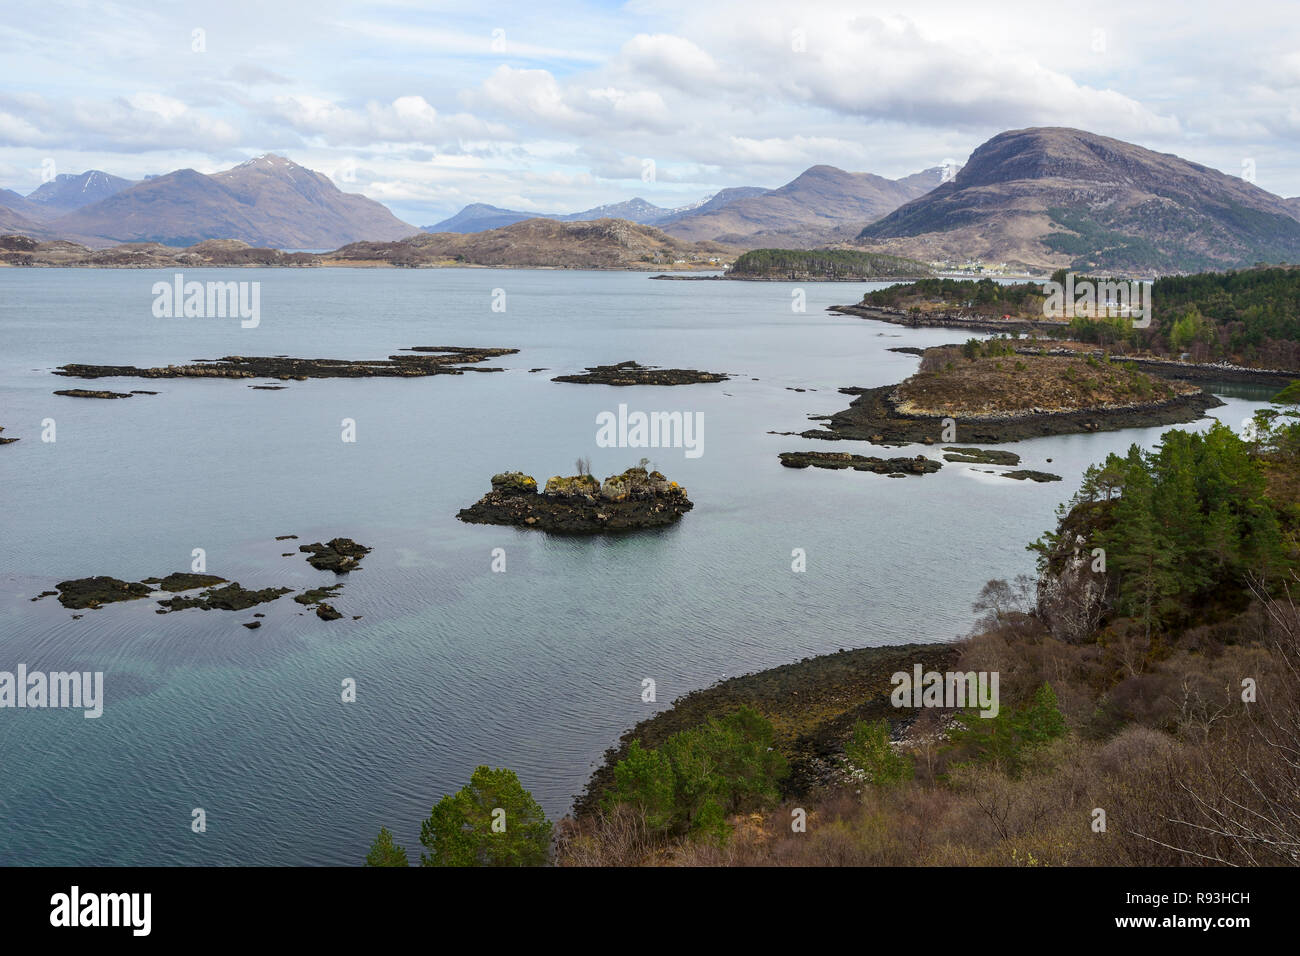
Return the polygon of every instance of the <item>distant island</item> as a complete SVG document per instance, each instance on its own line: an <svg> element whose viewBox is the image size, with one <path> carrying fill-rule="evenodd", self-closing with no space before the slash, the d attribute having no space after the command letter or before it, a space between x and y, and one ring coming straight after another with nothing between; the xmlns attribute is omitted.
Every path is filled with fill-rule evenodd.
<svg viewBox="0 0 1300 956"><path fill-rule="evenodd" d="M728 279L785 281L858 281L888 278L932 276L932 270L923 262L898 256L847 249L756 249L744 253L735 260L725 274Z"/></svg>

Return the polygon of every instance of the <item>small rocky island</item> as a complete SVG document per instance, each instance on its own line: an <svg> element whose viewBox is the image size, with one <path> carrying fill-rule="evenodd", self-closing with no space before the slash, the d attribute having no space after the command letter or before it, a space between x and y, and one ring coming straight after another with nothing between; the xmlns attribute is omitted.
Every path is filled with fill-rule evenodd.
<svg viewBox="0 0 1300 956"><path fill-rule="evenodd" d="M105 390L66 389L53 391L54 395L77 398L106 399L121 399L133 397L131 392L124 393Z"/></svg>
<svg viewBox="0 0 1300 956"><path fill-rule="evenodd" d="M264 378L301 381L311 378L415 377L435 375L460 375L466 371L501 372L501 368L475 367L488 359L516 353L518 349L441 346L416 346L402 351L417 353L409 355L391 355L383 360L307 359L282 356L264 357L227 356L214 360L195 360L192 364L144 368L125 366L66 364L54 370L56 375L87 379L106 377L171 378L224 378L239 379ZM125 397L105 393L102 397Z"/></svg>
<svg viewBox="0 0 1300 956"><path fill-rule="evenodd" d="M617 386L650 385L668 386L720 382L728 380L727 374L683 369L668 369L641 365L634 361L625 361L614 365L588 367L585 373L556 376L554 382L585 384L600 384Z"/></svg>
<svg viewBox="0 0 1300 956"><path fill-rule="evenodd" d="M898 385L875 388L843 388L840 393L856 396L849 408L831 415L823 428L801 432L803 438L860 440L879 445L934 444L943 440L994 444L1042 436L1177 424L1193 421L1223 402L1192 384L1150 376L1131 364L1086 357L1016 354L1001 339L982 343L973 341L965 347L928 348L922 356L921 370ZM957 460L981 458L969 449L950 450ZM946 433L945 424L955 424L955 435Z"/></svg>
<svg viewBox="0 0 1300 956"><path fill-rule="evenodd" d="M344 574L359 567L360 560L373 549L361 545L349 538L337 537L324 544L317 542L299 547L299 552L310 555L306 560L314 569L333 571L337 574Z"/></svg>
<svg viewBox="0 0 1300 956"><path fill-rule="evenodd" d="M796 469L812 467L837 470L846 469L870 472L891 477L904 477L908 475L921 475L937 472L943 465L925 456L889 458L868 457L846 453L819 452L788 452L778 454L783 466Z"/></svg>
<svg viewBox="0 0 1300 956"><path fill-rule="evenodd" d="M458 519L470 523L508 525L563 534L598 534L665 526L676 522L694 506L683 488L657 471L647 472L646 467L633 467L602 482L589 474L550 478L541 492L534 478L521 472L509 472L492 476L490 491L475 504L458 512Z"/></svg>
<svg viewBox="0 0 1300 956"><path fill-rule="evenodd" d="M30 600L37 601L54 595L65 608L77 610L97 610L107 604L144 599L165 591L176 596L159 600L156 613L162 614L191 609L241 611L277 600L294 589L287 587L245 588L240 584L215 575L175 571L164 577L150 577L134 582L102 575L59 582L55 591L47 591ZM347 538L336 537L323 544L316 542L299 548L313 568L344 574L359 567L359 563L372 549ZM326 601L335 597L344 584L336 583L306 590L293 598L298 604L314 608L321 620L336 620L344 616ZM243 625L251 629L259 628L262 623L255 621ZM276 540L295 539L297 535L283 535ZM281 556L292 556L294 551Z"/></svg>

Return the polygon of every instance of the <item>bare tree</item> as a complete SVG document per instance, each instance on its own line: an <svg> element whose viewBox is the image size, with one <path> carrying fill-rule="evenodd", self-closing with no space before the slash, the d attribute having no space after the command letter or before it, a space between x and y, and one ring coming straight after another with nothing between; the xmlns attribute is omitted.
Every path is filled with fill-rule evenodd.
<svg viewBox="0 0 1300 956"><path fill-rule="evenodd" d="M1269 624L1268 640L1275 666L1270 674L1242 675L1246 727L1239 740L1229 737L1207 752L1207 758L1191 781L1180 779L1172 800L1161 815L1167 825L1160 832L1135 834L1180 856L1188 862L1234 865L1300 865L1300 613L1292 591L1300 576L1293 574L1294 582L1285 583L1280 596L1271 596L1260 579L1252 579L1249 585L1265 611ZM1258 694L1252 700L1246 689L1253 686Z"/></svg>

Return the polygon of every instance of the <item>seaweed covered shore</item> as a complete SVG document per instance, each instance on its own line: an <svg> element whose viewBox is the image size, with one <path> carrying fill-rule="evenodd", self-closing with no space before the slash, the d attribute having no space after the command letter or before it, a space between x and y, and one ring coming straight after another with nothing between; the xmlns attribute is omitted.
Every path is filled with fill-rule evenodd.
<svg viewBox="0 0 1300 956"><path fill-rule="evenodd" d="M892 674L900 671L911 672L917 663L927 670L948 671L960 652L958 645L937 643L841 650L733 678L684 695L668 708L634 725L608 752L574 805L573 814L578 820L598 809L604 793L613 781L613 767L626 756L634 739L646 747L657 747L672 735L698 726L712 717L722 717L742 706L751 707L773 723L777 736L777 745L789 762L791 771L783 786L787 797L810 793L833 774L833 757L843 749L843 741L857 721L885 718L906 721L915 715L913 709L893 707L890 700Z"/></svg>

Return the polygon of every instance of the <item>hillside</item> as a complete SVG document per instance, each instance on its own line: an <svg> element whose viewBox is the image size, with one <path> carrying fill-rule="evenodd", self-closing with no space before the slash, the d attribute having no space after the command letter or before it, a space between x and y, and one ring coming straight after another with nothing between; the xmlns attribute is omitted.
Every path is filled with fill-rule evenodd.
<svg viewBox="0 0 1300 956"><path fill-rule="evenodd" d="M394 242L360 242L347 245L323 257L326 264L370 264L412 267L455 264L536 268L609 269L721 268L733 258L737 250L715 243L686 243L651 227L616 219L604 219L588 222L561 222L544 219L532 219L501 228L474 233L424 233Z"/></svg>
<svg viewBox="0 0 1300 956"><path fill-rule="evenodd" d="M344 194L327 177L278 156L266 155L210 176L188 169L149 179L48 222L46 233L100 247L116 242L157 242L173 246L188 246L207 239L238 239L252 245L294 249L327 249L360 239L398 239L417 230L395 218L383 205L358 194Z"/></svg>
<svg viewBox="0 0 1300 956"><path fill-rule="evenodd" d="M1041 128L1002 132L979 147L953 179L861 230L858 245L932 261L941 258L979 258L1038 267L1064 267L1147 274L1217 269L1300 259L1300 225L1287 201L1237 177L1121 141L1073 129Z"/></svg>
<svg viewBox="0 0 1300 956"><path fill-rule="evenodd" d="M852 173L826 165L813 166L791 182L775 190L740 198L719 209L702 208L664 225L665 231L676 237L693 241L713 240L751 248L763 245L809 247L840 237L835 230L852 229L879 218L937 186L942 175L937 168L896 181L867 173ZM851 230L841 238L851 238Z"/></svg>

